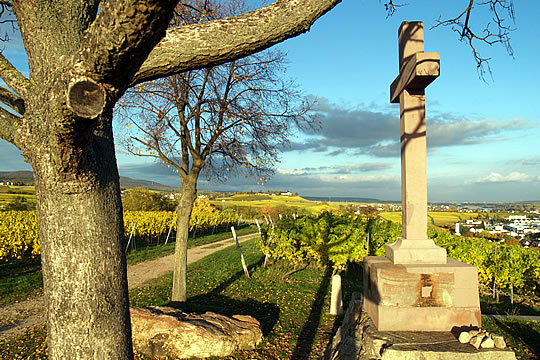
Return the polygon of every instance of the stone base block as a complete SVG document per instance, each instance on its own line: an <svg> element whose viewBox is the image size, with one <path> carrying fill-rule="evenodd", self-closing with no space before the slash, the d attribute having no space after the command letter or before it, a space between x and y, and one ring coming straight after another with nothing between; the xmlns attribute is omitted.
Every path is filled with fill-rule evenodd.
<svg viewBox="0 0 540 360"><path fill-rule="evenodd" d="M477 269L473 266L448 258L446 264L394 264L385 257L365 257L364 262L364 307L379 331L450 331L454 328L476 326L481 327L481 316L478 292L478 280Z"/></svg>
<svg viewBox="0 0 540 360"><path fill-rule="evenodd" d="M353 298L346 311L342 325L336 332L325 353L324 360L460 360L464 359L471 360L517 360L514 353L510 348L502 349L476 349L473 345L460 343L456 338L457 333L443 332L383 331L379 331L365 311L361 299L353 294Z"/></svg>
<svg viewBox="0 0 540 360"><path fill-rule="evenodd" d="M385 245L386 256L392 263L397 264L446 264L447 260L447 254L445 249L436 245L432 239L407 239L399 238L393 243Z"/></svg>

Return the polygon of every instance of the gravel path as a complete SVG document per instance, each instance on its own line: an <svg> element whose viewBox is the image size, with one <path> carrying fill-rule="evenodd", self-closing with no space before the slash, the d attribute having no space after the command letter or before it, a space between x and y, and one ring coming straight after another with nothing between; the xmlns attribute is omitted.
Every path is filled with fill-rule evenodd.
<svg viewBox="0 0 540 360"><path fill-rule="evenodd" d="M13 337L30 328L40 325L46 321L46 306L44 297L40 296L32 299L8 305L0 308L0 341L4 341ZM128 266L128 285L129 289L135 288L140 286L146 282L173 270L174 260L174 255L172 254L160 258ZM195 262L210 254L235 244L234 239L230 238L224 240L208 244L202 245L188 249L188 264ZM240 242L255 238L258 234L243 235L238 238Z"/></svg>

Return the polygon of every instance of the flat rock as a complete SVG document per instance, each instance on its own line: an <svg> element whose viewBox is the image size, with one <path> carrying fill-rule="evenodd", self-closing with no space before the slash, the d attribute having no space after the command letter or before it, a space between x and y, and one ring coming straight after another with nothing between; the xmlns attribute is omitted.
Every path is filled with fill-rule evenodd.
<svg viewBox="0 0 540 360"><path fill-rule="evenodd" d="M497 335L493 335L493 339L495 347L498 348L502 349L506 348L506 343L503 337L504 336Z"/></svg>
<svg viewBox="0 0 540 360"><path fill-rule="evenodd" d="M213 356L228 356L240 350L254 349L262 340L262 334L260 323L251 316L241 315L234 315L232 318L209 312L202 314L188 314L176 309L168 307L146 307L142 308L131 308L132 335L135 351L156 357L183 358L197 357L202 358Z"/></svg>

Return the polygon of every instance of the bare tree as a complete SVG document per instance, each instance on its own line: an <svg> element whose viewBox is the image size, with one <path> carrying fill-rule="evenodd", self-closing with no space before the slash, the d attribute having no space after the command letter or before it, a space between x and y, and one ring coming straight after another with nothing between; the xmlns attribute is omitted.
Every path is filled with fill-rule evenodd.
<svg viewBox="0 0 540 360"><path fill-rule="evenodd" d="M155 158L164 165L171 167L180 175L181 191L177 208L178 217L174 273L171 300L184 302L187 298L187 244L190 217L197 194L198 177L203 173L208 177L224 180L231 174L257 177L259 182L264 182L270 174L279 152L287 143L293 127L313 127L316 123L307 113L311 104L304 101L292 82L283 80L285 56L280 52L270 50L223 65L187 72L139 85L127 91L117 107L118 117L126 131L122 142L127 151L135 155ZM209 9L209 2L192 1L188 7L182 5L174 22L187 24L198 22L205 16L224 17L236 14L244 9L245 4L241 1L226 1L226 6L215 1ZM201 5L205 5L204 10L199 10Z"/></svg>
<svg viewBox="0 0 540 360"><path fill-rule="evenodd" d="M340 0L279 0L261 9L232 18L172 28L168 28L177 4L174 0L16 0L1 4L12 5L27 53L30 74L27 78L0 53L0 76L10 89L2 88L0 100L14 111L0 110L0 136L18 147L33 168L36 186L38 223L41 245L44 288L48 310L48 346L50 359L132 359L131 330L129 312L121 201L112 130L112 114L115 103L130 86L178 73L220 64L263 50L279 42L307 31L313 22L337 4Z"/></svg>

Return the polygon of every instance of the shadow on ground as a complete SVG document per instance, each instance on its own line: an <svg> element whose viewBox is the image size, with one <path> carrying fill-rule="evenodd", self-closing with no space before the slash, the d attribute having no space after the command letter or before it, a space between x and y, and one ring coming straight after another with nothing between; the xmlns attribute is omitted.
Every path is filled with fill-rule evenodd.
<svg viewBox="0 0 540 360"><path fill-rule="evenodd" d="M207 293L191 297L185 302L171 302L165 305L179 309L185 312L197 313L212 312L219 314L228 316L237 315L249 315L255 318L261 323L262 331L264 336L268 335L279 319L280 310L278 306L272 303L266 302L260 302L250 298L243 300L234 299L221 294L226 289L236 281L245 276L243 271L239 271L224 281ZM248 266L248 272L253 273L256 268L262 266L264 259L262 256L259 261Z"/></svg>

